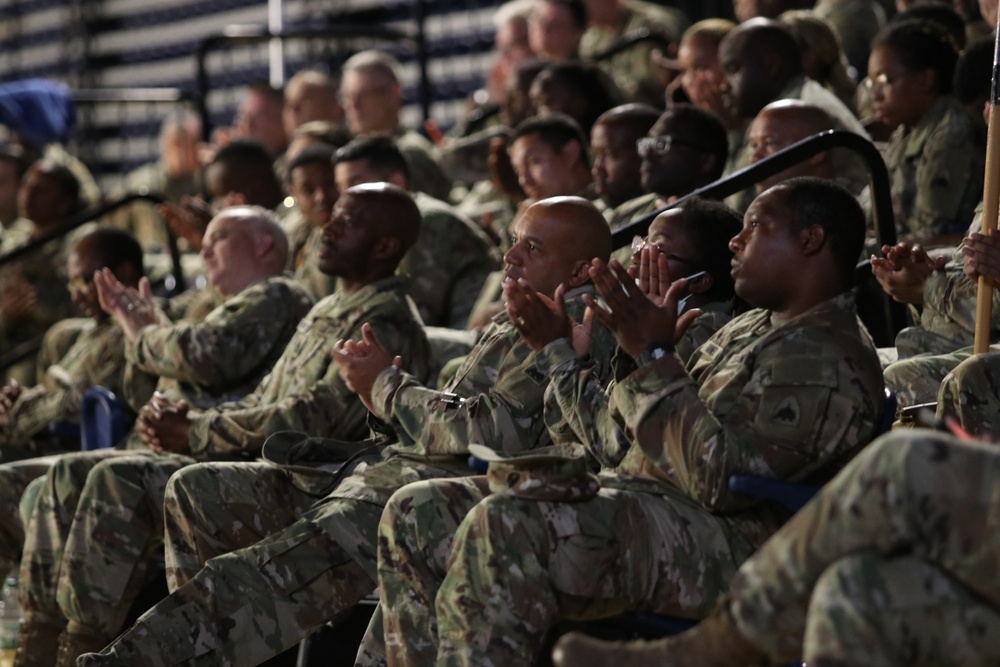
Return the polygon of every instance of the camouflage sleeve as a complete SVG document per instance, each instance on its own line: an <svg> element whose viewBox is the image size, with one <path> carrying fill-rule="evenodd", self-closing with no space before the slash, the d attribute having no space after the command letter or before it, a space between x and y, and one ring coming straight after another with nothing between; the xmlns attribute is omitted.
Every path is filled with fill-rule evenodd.
<svg viewBox="0 0 1000 667"><path fill-rule="evenodd" d="M978 284L964 274L961 266L956 266L950 263L945 269L932 273L925 282L923 289L924 302L917 320L922 326L930 326L932 321L944 320L951 323L960 330L974 334ZM991 327L994 332L1000 330L1000 291L994 290ZM935 324L934 329L940 328L940 324Z"/></svg>
<svg viewBox="0 0 1000 667"><path fill-rule="evenodd" d="M571 432L604 467L616 467L630 446L628 438L608 408L609 396L600 380L595 374L593 365L586 366L564 338L553 342L539 352L537 363L540 371L551 379L545 394L544 419L554 441L565 442L567 432Z"/></svg>
<svg viewBox="0 0 1000 667"><path fill-rule="evenodd" d="M367 425L368 411L355 394L345 386L329 356L329 350L324 348L322 358L323 368L316 373L316 379L301 391L291 393L274 402L264 402L256 392L239 401L192 416L190 447L191 453L213 455L258 454L267 436L280 430L294 430L314 435L349 440L361 440L370 433ZM409 326L401 323L401 310L397 308L356 319L356 326L346 328L339 337L361 339L360 328L366 321L371 325L378 340L390 353L399 354L420 377L427 378L433 365L429 348L417 322L409 319ZM335 339L328 342L331 349Z"/></svg>
<svg viewBox="0 0 1000 667"><path fill-rule="evenodd" d="M966 134L946 124L928 138L923 154L916 168L915 198L908 226L911 233L939 233L944 234L960 232L971 218L971 213L981 192L978 188L969 186L974 179L982 180L982 173L977 166L982 150Z"/></svg>
<svg viewBox="0 0 1000 667"><path fill-rule="evenodd" d="M23 441L47 428L48 423L55 420L76 420L79 414L80 405L84 391L93 385L101 385L116 393L121 392L122 374L125 365L120 336L109 336L103 341L95 341L89 350L93 362L85 364L84 372L77 374L68 373L58 365L50 367L46 373L46 382L24 391L12 407L6 432L14 439Z"/></svg>
<svg viewBox="0 0 1000 667"><path fill-rule="evenodd" d="M395 429L403 445L425 455L464 454L469 443L483 444L491 448L512 453L537 446L545 431L542 416L543 391L547 379L535 372L534 353L520 354L513 363L506 363L495 384L489 391L466 397L425 387L408 374L389 368L377 378L372 397L376 415L390 423ZM516 345L508 357L516 355L516 350L527 351L527 345Z"/></svg>
<svg viewBox="0 0 1000 667"><path fill-rule="evenodd" d="M366 426L368 411L357 397L344 384L331 363L326 374L304 392L289 396L277 402L243 408L243 403L225 404L235 409L209 410L192 416L190 450L193 455L219 456L236 455L258 455L265 439L269 434L284 430L298 431L312 435L350 440L361 439L369 432Z"/></svg>
<svg viewBox="0 0 1000 667"><path fill-rule="evenodd" d="M127 360L140 370L153 375L169 377L220 392L224 391L250 374L273 352L272 347L285 341L285 335L307 310L304 297L295 293L282 281L269 281L252 286L214 310L200 323L183 322L170 326L149 326L140 331L134 342L126 347Z"/></svg>
<svg viewBox="0 0 1000 667"><path fill-rule="evenodd" d="M650 463L688 495L712 511L724 511L745 507L746 500L728 492L728 478L735 472L798 480L866 442L872 435L878 408L873 397L867 370L857 366L866 360L850 358L847 350L825 347L818 332L799 331L794 341L780 338L755 350L756 359L741 359L740 365L752 364L752 368L731 378L721 386L709 385L702 390L674 355L644 365L613 388L611 407ZM712 350L710 341L699 353L719 359L725 354L724 349Z"/></svg>

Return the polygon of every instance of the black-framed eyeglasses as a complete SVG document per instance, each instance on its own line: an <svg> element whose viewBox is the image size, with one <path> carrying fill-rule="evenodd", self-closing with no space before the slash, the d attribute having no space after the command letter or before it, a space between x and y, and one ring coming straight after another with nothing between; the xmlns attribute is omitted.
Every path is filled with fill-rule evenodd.
<svg viewBox="0 0 1000 667"><path fill-rule="evenodd" d="M689 259L681 257L675 254L667 253L658 245L650 242L647 237L637 235L633 238L631 246L633 255L639 255L644 248L654 248L659 252L665 255L667 259L694 267L698 267L697 263Z"/></svg>

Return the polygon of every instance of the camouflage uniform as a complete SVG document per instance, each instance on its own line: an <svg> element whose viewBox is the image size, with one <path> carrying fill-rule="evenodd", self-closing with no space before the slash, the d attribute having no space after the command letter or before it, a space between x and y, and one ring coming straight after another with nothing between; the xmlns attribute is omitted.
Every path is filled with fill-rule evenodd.
<svg viewBox="0 0 1000 667"><path fill-rule="evenodd" d="M253 390L274 365L294 333L296 326L312 307L312 298L294 281L284 276L272 276L252 284L219 306L200 322L148 326L139 331L135 339L126 344L127 369L125 375L127 402L137 410L147 402L155 387L175 400L186 399L193 408L206 408L230 400L238 400Z"/></svg>
<svg viewBox="0 0 1000 667"><path fill-rule="evenodd" d="M580 57L590 60L613 45L645 31L661 36L669 43L678 44L690 22L683 12L675 8L661 6L637 0L627 0L623 5L620 17L616 25L610 28L590 26L582 36L579 49ZM665 44L644 40L611 57L596 62L605 70L629 102L643 102L662 107L664 100L664 85L656 76L651 63L651 54L654 49L667 50Z"/></svg>
<svg viewBox="0 0 1000 667"><path fill-rule="evenodd" d="M514 451L547 443L541 412L542 394L547 378L532 372L534 355L504 314L497 318L445 392L428 390L409 374L393 369L381 373L371 394L376 416L390 423L399 441L357 466L342 481L331 475L312 474L313 483L305 486L301 475L242 464L192 467L174 478L167 510L168 570L179 587L101 654L84 657L83 664L171 665L190 660L198 664L250 664L289 647L314 628L375 589L375 530L385 502L398 487L418 480L468 474L466 445L482 441L492 447ZM595 350L609 350L611 337L606 331L599 336ZM577 316L582 312L582 300L570 301Z"/></svg>
<svg viewBox="0 0 1000 667"><path fill-rule="evenodd" d="M83 391L94 384L106 385L113 391L120 391L122 374L125 364L121 329L110 320L99 324L92 320L80 329L78 339L56 367L49 368L46 382L24 390L10 412L10 423L3 435L3 458L8 461L23 457L28 450L27 441L46 428L49 422L56 419L74 420L78 414ZM44 474L55 458L50 456L0 465L0 571L19 561L24 540L24 520L17 508L21 495L30 481Z"/></svg>
<svg viewBox="0 0 1000 667"><path fill-rule="evenodd" d="M503 494L490 495L468 514L455 537L449 570L436 597L439 634L438 664L528 664L535 658L545 632L558 615L590 619L641 606L691 617L708 612L740 564L787 517L775 507L750 503L728 492L727 477L738 471L795 479L821 477L846 456L851 455L873 435L883 397L875 350L856 317L852 295L844 294L777 326L768 311L754 310L735 319L699 348L685 369L672 357L646 364L614 387L610 408L626 439L599 442L598 459L618 466L616 472L601 474L602 489L595 498L575 503L540 502ZM587 410L576 401L572 409Z"/></svg>
<svg viewBox="0 0 1000 667"><path fill-rule="evenodd" d="M298 206L293 206L281 220L280 224L288 241L288 253L286 269L293 272L303 259L302 250L307 240L314 228L306 219Z"/></svg>
<svg viewBox="0 0 1000 667"><path fill-rule="evenodd" d="M395 664L424 665L433 663L436 656L436 620L432 612L435 595L446 572L455 534L465 515L490 492L485 476L468 479L426 482L408 485L396 493L388 503L379 527L379 561L380 607L366 635L356 665L367 667L383 664L383 649ZM545 419L551 438L560 443L581 442L587 445L604 434L595 433L587 421L601 414L608 420L606 378L594 373L575 356L567 341L561 340L549 345L536 356L536 371L552 379L545 395ZM712 306L706 306L707 312L689 327L678 347L678 355L685 359L729 319ZM565 419L555 395L564 395L575 405L587 405L587 410L573 410L575 420ZM634 368L634 363L619 349L614 361L616 377ZM575 388L566 389L566 384L576 384L578 376L584 371L582 397Z"/></svg>
<svg viewBox="0 0 1000 667"><path fill-rule="evenodd" d="M409 291L426 325L464 329L472 308L489 273L500 267L494 245L476 225L449 206L418 191L413 195L423 219L419 239L399 263L398 274L406 276L409 282Z"/></svg>
<svg viewBox="0 0 1000 667"><path fill-rule="evenodd" d="M731 584L731 611L741 633L775 658L803 657L809 665L951 665L996 664L1000 659L1000 591L996 585L996 531L992 529L997 510L997 480L1000 473L1000 458L994 445L965 441L929 431L907 431L888 434L864 450L742 566Z"/></svg>
<svg viewBox="0 0 1000 667"><path fill-rule="evenodd" d="M974 210L982 195L984 148L971 117L958 101L946 94L935 101L916 127L909 131L903 126L895 130L883 154L890 175L894 214L899 237L960 233L973 218Z"/></svg>
<svg viewBox="0 0 1000 667"><path fill-rule="evenodd" d="M940 359L954 362L948 372L942 376L937 394L931 396L931 400L937 399L937 412L939 417L954 416L964 428L971 433L987 438L1000 431L1000 366L1000 346L993 345L986 354L974 355L971 346L954 354L929 358L933 360Z"/></svg>
<svg viewBox="0 0 1000 667"><path fill-rule="evenodd" d="M449 198L452 186L452 182L446 175L436 155L436 149L430 141L415 131L399 129L393 137L407 163L409 174L409 185L411 191L425 193L435 198L445 201Z"/></svg>
<svg viewBox="0 0 1000 667"><path fill-rule="evenodd" d="M100 451L63 456L53 468L28 528L22 565L20 594L26 614L54 625L64 618L110 638L118 632L139 585L145 562L161 540L164 486L173 472L198 460L256 456L267 434L282 430L302 430L318 433L334 430L356 440L367 434L367 410L341 380L330 358L331 345L339 338L360 338L360 326L367 321L390 351L409 357L419 369L426 368L427 346L400 278L387 278L351 294L339 293L320 301L300 323L284 354L254 392L240 401L206 411L191 413L190 455L158 455L141 451Z"/></svg>
<svg viewBox="0 0 1000 667"><path fill-rule="evenodd" d="M319 268L319 251L323 241L322 227L314 227L310 226L308 235L298 252L296 265L294 269L295 280L304 287L317 300L334 293L337 283L336 278L325 273Z"/></svg>

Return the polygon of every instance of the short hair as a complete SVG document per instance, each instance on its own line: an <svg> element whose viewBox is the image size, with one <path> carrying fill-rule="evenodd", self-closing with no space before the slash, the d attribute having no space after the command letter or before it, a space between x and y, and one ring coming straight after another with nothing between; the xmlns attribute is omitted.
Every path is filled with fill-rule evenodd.
<svg viewBox="0 0 1000 667"><path fill-rule="evenodd" d="M742 35L744 40L742 52L744 56L753 53L757 55L764 54L772 54L778 56L788 72L793 72L797 73L802 71L801 50L790 29L776 20L761 18L755 18L742 24L731 32Z"/></svg>
<svg viewBox="0 0 1000 667"><path fill-rule="evenodd" d="M190 109L185 107L180 107L166 114L161 124L159 135L161 139L169 133L175 130L183 128L190 128L194 129L200 134L202 127L201 117L196 113Z"/></svg>
<svg viewBox="0 0 1000 667"><path fill-rule="evenodd" d="M905 20L888 24L874 39L872 48L885 47L892 49L904 66L912 71L931 70L935 73L936 90L942 94L950 92L952 88L954 73L959 54L959 50L954 39L947 30L937 23L925 20Z"/></svg>
<svg viewBox="0 0 1000 667"><path fill-rule="evenodd" d="M297 138L303 136L309 136L317 141L330 146L335 150L347 144L352 138L350 133L345 129L334 122L321 120L308 121L300 125L294 130L291 138L293 141Z"/></svg>
<svg viewBox="0 0 1000 667"><path fill-rule="evenodd" d="M385 178L393 173L401 172L409 183L409 168L405 157L393 139L387 135L381 134L374 134L354 139L335 152L334 163L365 161L371 170L375 171L380 177Z"/></svg>
<svg viewBox="0 0 1000 667"><path fill-rule="evenodd" d="M291 175L294 170L306 164L321 163L332 164L335 152L333 147L323 143L316 143L307 146L301 150L287 166L286 171L289 180L291 180Z"/></svg>
<svg viewBox="0 0 1000 667"><path fill-rule="evenodd" d="M497 8L493 16L493 24L496 29L506 24L517 20L526 21L529 17L536 3L536 0L509 0Z"/></svg>
<svg viewBox="0 0 1000 667"><path fill-rule="evenodd" d="M542 143L558 151L562 150L570 141L575 141L581 146L581 157L585 164L589 162L586 142L579 124L569 116L559 113L554 113L541 116L536 116L527 119L518 125L510 142L510 146L523 136L536 135Z"/></svg>
<svg viewBox="0 0 1000 667"><path fill-rule="evenodd" d="M374 49L359 52L349 58L342 66L342 72L355 71L377 74L393 83L398 84L401 80L401 66L398 60L387 53Z"/></svg>
<svg viewBox="0 0 1000 667"><path fill-rule="evenodd" d="M578 94L583 103L580 113L573 116L584 131L589 132L593 124L601 114L620 103L622 99L621 92L608 74L595 64L576 60L567 60L550 63L538 73L532 83L532 87L539 81L547 81L551 84L564 87Z"/></svg>
<svg viewBox="0 0 1000 667"><path fill-rule="evenodd" d="M614 107L600 115L595 122L607 125L633 128L644 135L655 123L661 115L660 110L650 104L642 103L629 103Z"/></svg>
<svg viewBox="0 0 1000 667"><path fill-rule="evenodd" d="M682 125L689 130L685 139L714 157L716 161L715 168L711 176L711 181L718 180L721 176L727 162L729 153L728 138L728 132L722 121L713 113L688 103L682 103L674 105L661 115L657 123L670 119L674 125Z"/></svg>
<svg viewBox="0 0 1000 667"><path fill-rule="evenodd" d="M565 7L569 13L574 26L581 31L586 29L589 21L586 8L582 0L537 0L536 6L542 2L546 2Z"/></svg>
<svg viewBox="0 0 1000 667"><path fill-rule="evenodd" d="M857 200L846 188L831 181L812 177L794 177L775 186L786 190L786 201L791 219L790 229L796 231L818 223L823 228L825 240L830 246L838 274L838 279L845 290L853 286L855 279L855 270L862 251L867 226L864 212Z"/></svg>
<svg viewBox="0 0 1000 667"><path fill-rule="evenodd" d="M218 150L209 165L220 164L229 167L234 167L240 169L258 169L262 171L266 170L273 173L273 160L261 143L255 140L242 138L233 140Z"/></svg>
<svg viewBox="0 0 1000 667"><path fill-rule="evenodd" d="M682 35L682 39L689 39L695 37L706 37L717 46L722 40L737 24L727 19L721 18L708 18L697 22L690 26Z"/></svg>
<svg viewBox="0 0 1000 667"><path fill-rule="evenodd" d="M102 266L113 269L123 263L131 265L135 271L135 275L137 279L143 275L143 250L135 236L126 230L112 226L102 226L80 238L73 250L86 246L94 255Z"/></svg>
<svg viewBox="0 0 1000 667"><path fill-rule="evenodd" d="M82 203L80 195L81 186L79 180L68 166L49 158L44 158L32 164L54 180L62 193L69 203L69 211L73 213L79 210Z"/></svg>
<svg viewBox="0 0 1000 667"><path fill-rule="evenodd" d="M282 88L273 86L272 84L266 81L254 81L249 84L247 88L247 92L259 95L274 102L279 106L283 106L284 102L284 92Z"/></svg>
<svg viewBox="0 0 1000 667"><path fill-rule="evenodd" d="M733 254L729 247L730 240L739 234L742 228L742 216L736 211L723 203L699 197L692 197L684 200L681 206L684 230L698 254L697 263L711 275L713 284L708 296L721 301L732 299L734 295L734 280L731 274L731 262Z"/></svg>

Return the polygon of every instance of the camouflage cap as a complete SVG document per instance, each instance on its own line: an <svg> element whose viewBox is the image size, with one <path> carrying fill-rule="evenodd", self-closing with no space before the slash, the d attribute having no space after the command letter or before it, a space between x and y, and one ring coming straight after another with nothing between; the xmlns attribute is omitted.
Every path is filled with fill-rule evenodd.
<svg viewBox="0 0 1000 667"><path fill-rule="evenodd" d="M571 453L563 446L554 446L539 448L517 456L510 456L481 445L469 444L469 451L473 456L488 462L487 478L490 490L494 493L502 493L535 500L569 502L586 500L595 496L600 487L597 477L590 472L586 457Z"/></svg>

